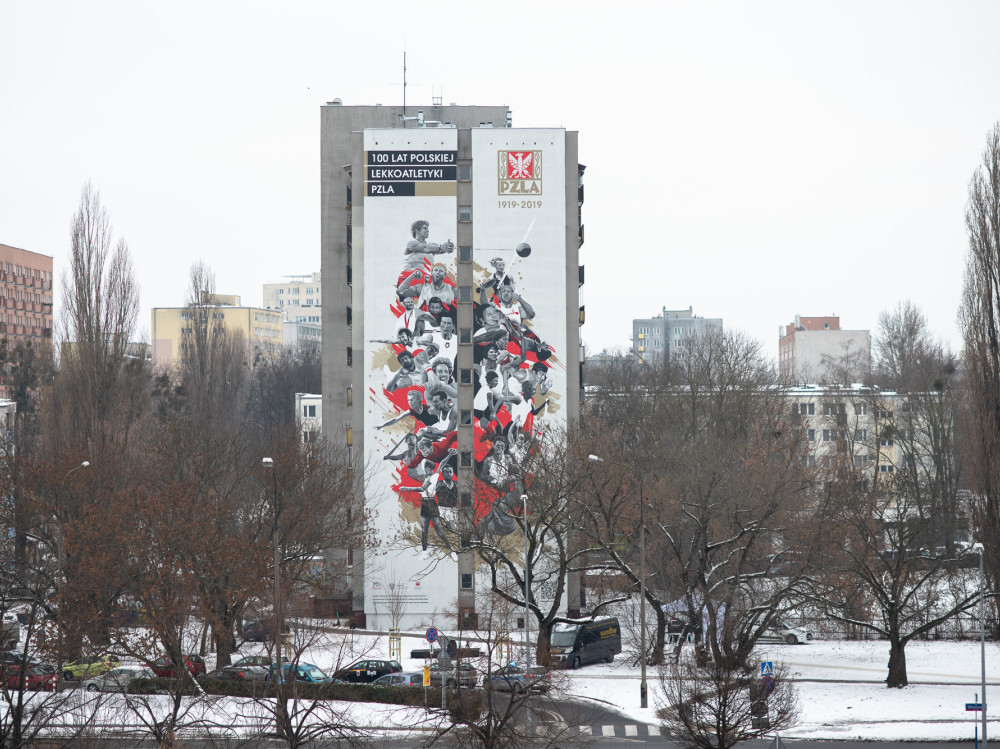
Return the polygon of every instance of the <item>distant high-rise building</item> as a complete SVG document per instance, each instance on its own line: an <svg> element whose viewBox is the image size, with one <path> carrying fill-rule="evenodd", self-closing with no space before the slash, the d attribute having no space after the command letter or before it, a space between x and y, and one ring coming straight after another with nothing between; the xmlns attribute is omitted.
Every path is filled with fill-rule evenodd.
<svg viewBox="0 0 1000 749"><path fill-rule="evenodd" d="M312 323L317 325L321 323L322 293L321 272L314 272L310 274L286 276L288 280L283 283L264 283L263 288L263 306L267 309L282 311L287 322Z"/></svg>
<svg viewBox="0 0 1000 749"><path fill-rule="evenodd" d="M13 349L19 344L30 343L51 359L52 354L53 308L53 257L34 252L0 244L0 340L5 340L8 348ZM6 371L0 371L0 398L11 397L10 389L6 380Z"/></svg>
<svg viewBox="0 0 1000 749"><path fill-rule="evenodd" d="M633 320L632 341L632 352L639 360L649 363L667 361L684 361L691 338L707 330L722 330L722 318L707 318L694 316L692 306L685 310L668 310L664 307L660 315L650 318Z"/></svg>
<svg viewBox="0 0 1000 749"><path fill-rule="evenodd" d="M871 343L870 332L866 330L841 330L839 316L805 317L795 315L793 323L786 325L783 330L779 330L779 371L783 381L787 383L820 383L832 381L843 382L859 381L870 370Z"/></svg>

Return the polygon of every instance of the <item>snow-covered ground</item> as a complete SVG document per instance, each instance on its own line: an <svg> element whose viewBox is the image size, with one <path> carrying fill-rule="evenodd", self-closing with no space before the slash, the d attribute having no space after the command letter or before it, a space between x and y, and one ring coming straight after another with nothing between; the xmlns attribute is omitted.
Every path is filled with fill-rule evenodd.
<svg viewBox="0 0 1000 749"><path fill-rule="evenodd" d="M765 645L760 648L761 659L784 665L795 678L802 710L801 723L781 735L790 738L828 739L971 740L979 713L965 712L965 703L975 702L980 689L980 648L978 642L913 642L906 649L910 687L890 690L884 686L889 643L874 641L856 642L815 640L801 645ZM655 710L661 696L657 668L648 669L650 708L639 708L640 670L621 655L613 664L590 665L578 671L558 672L557 677L568 695L598 701L638 722L656 723ZM312 644L301 653L301 661L314 663L330 673L362 657L389 658L388 636L343 631L321 635L311 634ZM238 732L258 722L260 708L249 701L223 698L191 705L187 718L210 717L213 725L227 725ZM351 723L397 730L404 726L429 728L433 722L404 708L366 703L348 703ZM997 707L991 714L1000 714L1000 645L988 643L986 649L988 693ZM96 704L96 723L134 721L114 706L120 698L95 703L90 695L77 691L82 707ZM410 650L428 647L426 642L417 632L403 637L401 662L407 670L419 671L424 661L409 658ZM244 655L263 650L250 644L241 650ZM991 720L991 736L1000 730L1000 721ZM156 699L149 701L157 713L168 706L156 707Z"/></svg>
<svg viewBox="0 0 1000 749"><path fill-rule="evenodd" d="M974 702L980 690L980 647L978 642L912 642L906 647L909 687L888 690L883 682L887 674L888 642L873 641L813 641L799 645L761 645L760 658L787 666L796 680L802 712L800 724L784 734L790 738L831 739L972 740L979 713L965 711L965 704ZM640 722L656 723L655 707L660 694L657 669L649 668L647 675L650 708L639 708L639 669L620 657L612 664L596 664L565 673L568 694L598 700ZM987 696L995 695L996 710L987 714L1000 716L1000 645L986 643ZM387 637L371 639L356 634L354 651L363 652L363 643L386 658L388 651ZM411 649L427 646L420 639L403 637L403 664L406 669L418 670L424 662L407 658ZM990 718L991 736L1000 726Z"/></svg>

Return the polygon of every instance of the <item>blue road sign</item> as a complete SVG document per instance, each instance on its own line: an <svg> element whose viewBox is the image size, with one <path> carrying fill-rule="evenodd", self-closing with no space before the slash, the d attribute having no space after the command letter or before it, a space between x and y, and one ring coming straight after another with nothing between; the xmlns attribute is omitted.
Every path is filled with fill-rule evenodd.
<svg viewBox="0 0 1000 749"><path fill-rule="evenodd" d="M439 634L437 629L433 627L429 627L426 631L425 635L428 642L433 644L437 639Z"/></svg>
<svg viewBox="0 0 1000 749"><path fill-rule="evenodd" d="M773 662L761 662L761 676L773 675Z"/></svg>
<svg viewBox="0 0 1000 749"><path fill-rule="evenodd" d="M982 711L982 703L965 703L965 711Z"/></svg>

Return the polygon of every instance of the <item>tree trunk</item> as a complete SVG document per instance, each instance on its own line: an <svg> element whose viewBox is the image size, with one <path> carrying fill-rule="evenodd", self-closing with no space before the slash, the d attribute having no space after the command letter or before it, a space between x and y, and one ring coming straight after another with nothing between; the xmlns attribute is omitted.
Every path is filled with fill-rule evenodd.
<svg viewBox="0 0 1000 749"><path fill-rule="evenodd" d="M654 635L653 647L650 661L650 665L663 665L665 658L666 633L667 619L665 614L661 605L654 605L653 609L656 614L656 629Z"/></svg>
<svg viewBox="0 0 1000 749"><path fill-rule="evenodd" d="M546 667L550 666L550 646L552 622L542 622L538 626L535 655L535 663Z"/></svg>
<svg viewBox="0 0 1000 749"><path fill-rule="evenodd" d="M901 640L897 632L890 632L890 654L888 668L887 686L890 688L901 688L908 685L905 654L905 641Z"/></svg>

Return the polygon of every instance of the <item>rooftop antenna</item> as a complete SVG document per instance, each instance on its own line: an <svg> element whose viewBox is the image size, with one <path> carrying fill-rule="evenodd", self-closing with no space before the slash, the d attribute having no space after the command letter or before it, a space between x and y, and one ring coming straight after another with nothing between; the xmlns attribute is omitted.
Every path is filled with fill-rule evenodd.
<svg viewBox="0 0 1000 749"><path fill-rule="evenodd" d="M404 118L406 115L406 89L407 85L406 74L406 52L404 49L403 66L403 112Z"/></svg>

